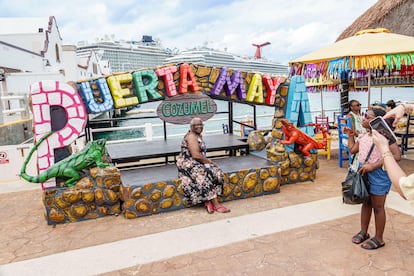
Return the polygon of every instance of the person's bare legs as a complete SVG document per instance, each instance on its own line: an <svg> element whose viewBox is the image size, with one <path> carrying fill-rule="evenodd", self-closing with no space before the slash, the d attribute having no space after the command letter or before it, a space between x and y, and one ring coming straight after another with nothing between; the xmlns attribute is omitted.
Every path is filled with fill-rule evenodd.
<svg viewBox="0 0 414 276"><path fill-rule="evenodd" d="M214 208L217 208L220 204L218 201L217 197L212 199L211 198L212 205L213 203Z"/></svg>
<svg viewBox="0 0 414 276"><path fill-rule="evenodd" d="M364 241L370 237L368 233L368 229L371 216L372 212L372 209L370 199L367 203L363 203L361 207L361 213L360 217L361 231L352 237L352 242L358 244L362 243Z"/></svg>
<svg viewBox="0 0 414 276"><path fill-rule="evenodd" d="M366 233L368 233L369 222L370 222L372 211L371 198L367 203L363 203L361 207L361 215L360 220L361 226L361 230L365 232Z"/></svg>
<svg viewBox="0 0 414 276"><path fill-rule="evenodd" d="M386 221L386 214L384 204L385 206L386 195L371 195L372 205L374 212L375 221L375 225L376 229L375 236L382 244L383 242L383 235L385 227Z"/></svg>
<svg viewBox="0 0 414 276"><path fill-rule="evenodd" d="M209 214L210 214L214 213L214 209L215 209L213 204L211 200L208 200L204 202L204 206Z"/></svg>
<svg viewBox="0 0 414 276"><path fill-rule="evenodd" d="M386 215L384 206L386 197L386 195L371 195L370 197L373 210L374 210L375 224L375 236L368 241L362 244L361 247L365 249L377 249L383 247L385 244L383 240L383 235L385 227L386 219Z"/></svg>

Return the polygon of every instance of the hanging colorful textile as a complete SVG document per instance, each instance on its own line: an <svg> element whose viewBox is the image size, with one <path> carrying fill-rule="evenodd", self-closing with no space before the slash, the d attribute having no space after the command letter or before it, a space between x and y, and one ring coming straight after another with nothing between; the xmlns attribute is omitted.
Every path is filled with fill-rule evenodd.
<svg viewBox="0 0 414 276"><path fill-rule="evenodd" d="M305 67L304 76L307 83L311 83L318 84L322 82L325 77L324 76L326 62L321 62L320 63L310 64L306 64Z"/></svg>
<svg viewBox="0 0 414 276"><path fill-rule="evenodd" d="M327 71L327 75L332 79L340 79L340 77L343 71L347 71L348 69L349 58L347 57L345 58L340 58L329 61Z"/></svg>
<svg viewBox="0 0 414 276"><path fill-rule="evenodd" d="M355 56L354 59L354 68L352 68L356 70L363 69L371 68L369 69L382 69L387 65L387 61L386 60L385 55L367 55L365 56Z"/></svg>
<svg viewBox="0 0 414 276"><path fill-rule="evenodd" d="M413 65L414 63L414 52L410 53L394 54L389 54L385 55L386 60L388 67L392 70L397 69L395 70L400 70L402 64L407 65Z"/></svg>

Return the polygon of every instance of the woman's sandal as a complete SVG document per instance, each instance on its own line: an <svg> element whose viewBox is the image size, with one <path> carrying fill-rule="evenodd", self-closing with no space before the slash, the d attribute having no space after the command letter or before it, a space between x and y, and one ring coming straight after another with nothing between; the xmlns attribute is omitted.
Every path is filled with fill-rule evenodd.
<svg viewBox="0 0 414 276"><path fill-rule="evenodd" d="M209 214L213 214L215 209L213 205L210 201L208 201L204 203L204 205L206 209Z"/></svg>
<svg viewBox="0 0 414 276"><path fill-rule="evenodd" d="M385 246L385 243L381 243L376 237L374 237L372 238L366 242L362 244L361 245L362 248L368 250L374 250L382 247Z"/></svg>
<svg viewBox="0 0 414 276"><path fill-rule="evenodd" d="M367 233L361 230L360 232L353 236L352 241L352 242L356 244L360 244L366 240L370 238L370 235Z"/></svg>
<svg viewBox="0 0 414 276"><path fill-rule="evenodd" d="M218 205L220 206L214 207L214 209L215 211L221 213L226 213L230 212L230 209L222 205Z"/></svg>

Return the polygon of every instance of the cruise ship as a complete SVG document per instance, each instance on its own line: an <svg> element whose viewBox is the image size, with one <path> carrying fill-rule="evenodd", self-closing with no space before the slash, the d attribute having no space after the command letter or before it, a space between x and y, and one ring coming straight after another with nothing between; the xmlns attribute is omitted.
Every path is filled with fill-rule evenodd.
<svg viewBox="0 0 414 276"><path fill-rule="evenodd" d="M171 64L188 63L199 64L209 66L218 66L241 70L249 72L260 72L266 74L282 76L288 76L288 66L283 64L262 58L246 58L224 51L213 49L206 47L202 47L184 51L177 55L172 56L165 59L164 64Z"/></svg>
<svg viewBox="0 0 414 276"><path fill-rule="evenodd" d="M92 43L85 41L78 42L76 53L79 58L89 57L92 51L93 52L98 55L100 59L109 61L112 73L121 72L146 68L154 68L163 64L164 60L168 57L172 55L172 52L168 49L163 48L160 42L156 40L153 40L152 36L144 35L140 41L130 40L131 41L121 40L116 40L112 37L107 36Z"/></svg>
<svg viewBox="0 0 414 276"><path fill-rule="evenodd" d="M106 36L91 43L84 41L78 42L76 53L79 58L86 58L90 56L92 51L99 56L100 60L108 60L112 73L121 72L146 68L154 68L163 65L170 64L189 63L200 64L208 66L225 66L232 69L236 69L251 72L259 72L272 75L288 76L288 66L283 64L255 56L254 58L246 58L224 51L209 48L204 46L181 52L182 53L162 47L161 43L148 35L144 35L140 41L135 41L117 40L113 37Z"/></svg>

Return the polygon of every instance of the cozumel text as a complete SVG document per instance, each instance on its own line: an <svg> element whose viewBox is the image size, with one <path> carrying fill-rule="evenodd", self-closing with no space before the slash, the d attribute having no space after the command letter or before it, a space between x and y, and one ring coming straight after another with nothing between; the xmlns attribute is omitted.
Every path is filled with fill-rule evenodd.
<svg viewBox="0 0 414 276"><path fill-rule="evenodd" d="M163 116L168 117L174 116L195 115L211 113L215 111L211 106L209 100L200 100L202 101L180 102L164 102L162 108L162 112Z"/></svg>

